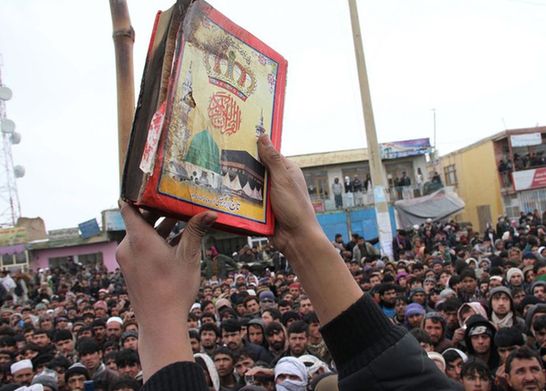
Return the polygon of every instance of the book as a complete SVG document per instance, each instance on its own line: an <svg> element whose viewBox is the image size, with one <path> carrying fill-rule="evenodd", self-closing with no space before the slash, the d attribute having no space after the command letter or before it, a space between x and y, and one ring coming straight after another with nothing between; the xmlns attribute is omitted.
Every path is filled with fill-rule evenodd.
<svg viewBox="0 0 546 391"><path fill-rule="evenodd" d="M269 198L270 183L268 172L260 161L257 150L257 138L264 134L270 137L274 147L280 150L287 63L282 56L204 1L179 0L172 8L157 14L150 42L122 178L122 197L140 207L158 211L166 215L186 220L196 214L208 209L218 211L216 228L249 235L268 236L274 233L274 219Z"/></svg>

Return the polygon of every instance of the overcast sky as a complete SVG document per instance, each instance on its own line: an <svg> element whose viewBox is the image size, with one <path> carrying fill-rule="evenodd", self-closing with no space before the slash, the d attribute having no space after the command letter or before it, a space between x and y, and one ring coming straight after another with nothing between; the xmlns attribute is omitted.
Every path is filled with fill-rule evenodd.
<svg viewBox="0 0 546 391"><path fill-rule="evenodd" d="M546 0L358 0L379 142L426 137L433 138L433 107L437 114L437 146L443 154L508 128L532 127L546 124ZM21 144L13 147L14 162L26 166L27 175L17 182L23 216L42 216L48 229L71 227L99 215L101 210L116 206L119 191L118 178L115 70L109 2L105 0L1 0L0 5L0 52L3 56L2 79L14 92L13 99L7 103L7 117L14 120L23 138ZM289 63L282 151L288 155L355 148L366 146L347 1L341 0L280 0L273 2L250 0L210 0L212 5L285 56ZM156 10L169 8L173 1L128 0L136 37L134 50L137 93L150 33Z"/></svg>

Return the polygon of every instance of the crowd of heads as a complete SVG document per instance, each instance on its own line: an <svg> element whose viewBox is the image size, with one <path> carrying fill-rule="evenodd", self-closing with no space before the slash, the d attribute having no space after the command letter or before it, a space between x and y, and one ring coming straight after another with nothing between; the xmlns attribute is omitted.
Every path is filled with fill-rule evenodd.
<svg viewBox="0 0 546 391"><path fill-rule="evenodd" d="M476 232L471 225L461 226L454 221L435 223L430 220L406 230L399 230L392 241L394 260L372 254L360 257L366 246L358 236L345 244L339 235L333 241L361 289L371 296L393 323L405 328L413 335L442 372L455 381L463 384L465 390L543 390L545 386L544 363L546 352L546 237L541 215L536 210L511 221L505 215L498 218L496 226L488 224L484 232Z"/></svg>
<svg viewBox="0 0 546 391"><path fill-rule="evenodd" d="M408 230L399 230L392 242L393 258L382 257L378 242L356 234L347 241L339 234L332 242L363 293L370 296L393 323L408 330L442 372L467 390L484 389L543 389L545 384L543 359L546 355L546 235L538 212L513 221L500 216L495 227L489 224L484 232L475 232L471 225L459 226L455 221L436 223L429 220ZM246 246L230 256L219 253L213 245L203 252L201 285L198 296L188 315L189 336L196 363L201 366L210 390L335 390L337 386L336 367L321 334L321 324L311 301L284 256L269 245L254 248ZM83 390L86 382L92 381L96 390L136 390L141 386L142 376L138 351L138 328L120 271L108 272L100 265L82 267L72 262L60 268L2 274L0 288L0 375L3 391L39 383L47 391Z"/></svg>
<svg viewBox="0 0 546 391"><path fill-rule="evenodd" d="M2 303L0 310L0 390L13 390L23 387L48 391L79 391L92 385L95 390L114 391L139 390L142 384L142 376L138 351L138 325L131 310L123 278L119 272L107 272L102 265L84 266L71 262L60 268L24 272L2 271L0 281L0 299Z"/></svg>

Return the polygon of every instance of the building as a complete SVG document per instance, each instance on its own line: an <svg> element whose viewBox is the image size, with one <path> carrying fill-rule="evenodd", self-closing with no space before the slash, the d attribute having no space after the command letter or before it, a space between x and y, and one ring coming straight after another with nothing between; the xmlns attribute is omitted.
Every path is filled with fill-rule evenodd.
<svg viewBox="0 0 546 391"><path fill-rule="evenodd" d="M454 218L461 222L468 222L481 231L485 229L487 222L495 225L498 217L505 214L512 218L517 218L521 212L531 212L536 209L542 213L546 211L546 127L529 128L506 130L479 141L473 144L440 157L437 169L443 176L446 186L453 186L466 205L465 209Z"/></svg>
<svg viewBox="0 0 546 391"><path fill-rule="evenodd" d="M118 243L110 239L106 232L101 232L97 235L83 239L78 228L70 228L49 231L47 239L27 243L26 247L29 254L29 264L31 269L36 270L42 268L67 268L70 262L93 267L97 265L104 264L109 271L115 270L118 266L115 258L115 254Z"/></svg>
<svg viewBox="0 0 546 391"><path fill-rule="evenodd" d="M0 230L0 269L23 270L60 267L64 268L71 262L84 265L93 266L103 263L109 271L115 270L118 266L115 256L116 247L124 234L125 227L118 209L102 211L102 227L99 226L95 219L82 223L78 227L46 231L45 224L41 218L20 218L16 227Z"/></svg>
<svg viewBox="0 0 546 391"><path fill-rule="evenodd" d="M358 206L368 206L373 205L373 193L371 189L370 169L368 161L368 152L366 148L291 156L287 158L294 162L302 169L307 185L309 194L317 212L336 210L332 186L336 177L344 185L343 198L343 208ZM388 185L386 197L391 202L400 199L412 198L421 194L426 180L425 176L427 164L427 156L431 151L429 138L380 144L381 154ZM399 180L404 177L410 179L405 184L401 185ZM359 188L355 189L354 181L360 182Z"/></svg>
<svg viewBox="0 0 546 391"><path fill-rule="evenodd" d="M347 241L352 233L357 233L367 238L376 238L378 234L367 148L300 155L287 157L302 169L310 197L317 214L317 218L327 236L333 240L336 233L341 233ZM389 209L391 224L394 233L397 225L392 204L396 200L413 198L422 195L427 187L429 178L425 177L428 156L431 151L429 139L422 139L399 141L380 145L382 160L387 181L386 198L390 204ZM336 206L332 185L336 178L343 184L342 207Z"/></svg>

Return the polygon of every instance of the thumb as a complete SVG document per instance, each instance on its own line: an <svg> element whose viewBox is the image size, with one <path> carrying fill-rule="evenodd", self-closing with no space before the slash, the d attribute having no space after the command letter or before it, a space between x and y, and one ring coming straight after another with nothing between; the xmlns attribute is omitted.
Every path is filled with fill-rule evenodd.
<svg viewBox="0 0 546 391"><path fill-rule="evenodd" d="M286 167L284 163L284 158L274 147L271 141L267 135L264 135L259 138L258 143L258 150L259 156L262 161L266 167L270 172L279 172L279 170L286 170Z"/></svg>
<svg viewBox="0 0 546 391"><path fill-rule="evenodd" d="M206 211L191 218L184 230L181 240L177 248L177 254L181 256L184 261L192 261L194 257L199 256L201 249L201 241L218 217L216 213L211 211Z"/></svg>

